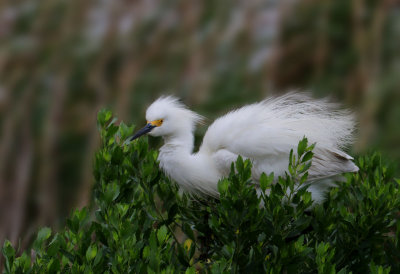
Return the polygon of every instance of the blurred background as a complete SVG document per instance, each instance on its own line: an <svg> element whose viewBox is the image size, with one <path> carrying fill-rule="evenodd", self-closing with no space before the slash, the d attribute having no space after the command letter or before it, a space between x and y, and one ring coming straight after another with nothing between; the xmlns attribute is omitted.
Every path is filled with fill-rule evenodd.
<svg viewBox="0 0 400 274"><path fill-rule="evenodd" d="M98 109L108 107L123 121L141 126L145 123L144 113L147 106L161 94L176 94L184 103L212 120L223 113L235 107L294 89L310 91L315 97L329 96L355 111L359 122L358 137L353 149L356 155L375 148L391 159L400 163L400 0L244 0L240 1L220 0L187 1L183 0L86 0L2 0L0 6L0 243L6 238L22 248L28 246L38 226L60 227L73 208L82 207L89 203L93 183L92 158L100 143L95 120ZM196 133L201 137L207 127L202 126Z"/></svg>

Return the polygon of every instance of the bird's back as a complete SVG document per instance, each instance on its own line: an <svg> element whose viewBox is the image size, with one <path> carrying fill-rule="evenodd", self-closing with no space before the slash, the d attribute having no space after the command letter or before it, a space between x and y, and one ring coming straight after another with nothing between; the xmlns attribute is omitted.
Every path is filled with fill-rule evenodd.
<svg viewBox="0 0 400 274"><path fill-rule="evenodd" d="M215 155L217 162L224 162L224 159L218 159L218 154L222 154L226 159L230 152L232 157L239 155L252 159L254 167L254 173L271 172L282 175L288 166L288 156L291 149L295 149L300 139L306 136L310 142L316 143L315 154L313 165L310 170L310 178L316 178L330 176L341 173L359 170L351 161L352 158L341 150L352 141L352 134L354 127L354 121L352 115L344 110L338 110L338 106L325 100L316 100L305 94L290 93L283 96L269 99L256 104L249 105L233 111L219 118L211 125L206 133L199 152Z"/></svg>

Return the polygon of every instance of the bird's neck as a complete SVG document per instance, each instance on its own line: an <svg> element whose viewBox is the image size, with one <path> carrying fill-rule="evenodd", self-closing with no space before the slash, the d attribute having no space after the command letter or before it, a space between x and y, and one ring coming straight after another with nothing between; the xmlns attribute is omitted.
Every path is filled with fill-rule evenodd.
<svg viewBox="0 0 400 274"><path fill-rule="evenodd" d="M190 134L183 134L178 136L164 137L165 144L160 148L160 152L158 158L161 167L168 176L174 180L184 189L188 191L195 192L199 191L211 195L218 196L217 187L217 183L221 176L210 158L210 155L202 153L193 153L193 144L194 138L192 133Z"/></svg>
<svg viewBox="0 0 400 274"><path fill-rule="evenodd" d="M194 137L192 132L185 132L178 134L164 137L164 141L163 150L169 150L177 152L182 153L192 154L194 145Z"/></svg>

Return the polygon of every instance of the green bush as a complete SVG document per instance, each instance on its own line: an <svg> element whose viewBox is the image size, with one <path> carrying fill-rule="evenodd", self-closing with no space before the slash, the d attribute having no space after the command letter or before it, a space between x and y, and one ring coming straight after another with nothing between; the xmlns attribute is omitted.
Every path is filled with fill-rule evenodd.
<svg viewBox="0 0 400 274"><path fill-rule="evenodd" d="M311 196L305 183L312 156L313 145L309 145L306 138L300 141L297 153L291 152L289 174L273 185L274 175L262 175L259 188L269 191L269 195L258 195L255 187L251 185L251 162L240 157L232 167L229 177L220 181L218 185L220 196L218 200L180 193L178 187L159 171L157 161L157 152L149 148L145 138L131 143L126 141L135 129L122 123L118 124L109 111L100 111L98 121L103 146L95 155L94 170L95 181L93 210L84 209L73 212L62 231L54 233L48 228L41 228L30 252L25 250L20 257L8 241L4 243L2 251L5 258L5 273L178 273L200 273L337 273L361 272L382 273L400 273L400 224L399 219L400 197L400 181L392 178L388 169L382 165L379 155L358 158L360 173L346 175L347 181L330 191L325 202L321 205L312 206Z"/></svg>

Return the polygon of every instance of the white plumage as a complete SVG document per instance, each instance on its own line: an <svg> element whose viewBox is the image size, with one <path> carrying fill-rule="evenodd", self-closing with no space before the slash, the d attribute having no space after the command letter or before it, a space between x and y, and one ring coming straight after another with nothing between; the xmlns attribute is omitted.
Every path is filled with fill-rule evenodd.
<svg viewBox="0 0 400 274"><path fill-rule="evenodd" d="M263 172L267 174L273 172L278 176L284 175L288 167L290 149L296 149L299 140L306 136L310 142L315 143L314 156L309 173L310 191L314 200L318 202L322 201L323 194L343 172L358 172L358 167L351 161L353 158L340 150L351 143L354 126L353 116L346 110L338 110L338 106L325 100L316 100L305 94L290 93L283 96L269 99L233 111L219 118L210 126L205 135L201 147L197 153L193 153L193 133L196 123L202 121L202 117L188 109L174 97L162 97L157 100L147 109L146 118L149 123L131 139L135 139L148 132L153 136L163 136L164 144L160 149L159 158L160 166L168 176L175 180L184 190L192 192L201 192L209 195L218 196L217 186L218 180L229 174L231 164L240 155L251 160L253 164L252 175L255 184Z"/></svg>

